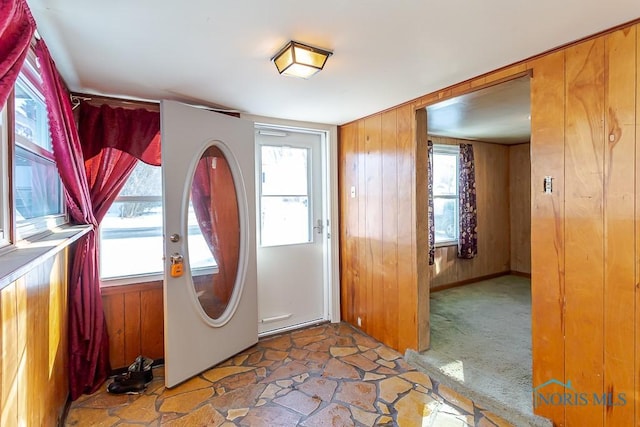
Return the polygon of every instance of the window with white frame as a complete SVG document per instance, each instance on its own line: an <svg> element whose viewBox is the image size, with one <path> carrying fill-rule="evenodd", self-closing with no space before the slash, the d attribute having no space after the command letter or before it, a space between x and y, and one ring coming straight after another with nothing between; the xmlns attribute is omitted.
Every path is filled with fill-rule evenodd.
<svg viewBox="0 0 640 427"><path fill-rule="evenodd" d="M163 220L161 167L148 165L139 161L101 223L100 228L100 276L103 281L130 283L159 279L164 270L163 253ZM217 264L200 230L191 202L188 208L188 244L190 267L194 275L217 272Z"/></svg>
<svg viewBox="0 0 640 427"><path fill-rule="evenodd" d="M100 274L102 279L110 279L134 276L161 274L163 270L162 187L161 168L138 162L118 196L101 222L100 231Z"/></svg>
<svg viewBox="0 0 640 427"><path fill-rule="evenodd" d="M33 55L29 55L22 68L14 87L13 106L13 134L14 138L13 155L13 202L15 224L18 240L66 222L62 185L59 177L52 150L45 100L42 91L42 81Z"/></svg>
<svg viewBox="0 0 640 427"><path fill-rule="evenodd" d="M8 188L9 179L8 156L8 129L7 125L8 121L7 114L7 108L6 105L0 110L0 247L4 246L10 243L9 238L9 202L8 197L9 193Z"/></svg>
<svg viewBox="0 0 640 427"><path fill-rule="evenodd" d="M458 184L459 160L459 150L458 146L452 145L444 145L434 144L433 149L433 194L435 237L435 245L455 244L458 239L459 209Z"/></svg>

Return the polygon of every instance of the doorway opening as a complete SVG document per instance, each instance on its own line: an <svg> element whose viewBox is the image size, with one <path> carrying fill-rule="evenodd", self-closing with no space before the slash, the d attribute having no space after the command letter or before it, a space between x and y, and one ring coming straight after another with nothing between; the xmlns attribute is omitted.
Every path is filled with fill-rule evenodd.
<svg viewBox="0 0 640 427"><path fill-rule="evenodd" d="M258 327L260 336L273 334L331 320L331 252L330 241L331 217L329 193L329 132L323 130L307 129L261 124L256 124L256 178L258 301Z"/></svg>
<svg viewBox="0 0 640 427"><path fill-rule="evenodd" d="M416 356L414 361L426 369L430 375L471 397L515 424L531 424L534 417L530 394L532 385L531 318L530 194L531 190L530 129L530 76L526 75L426 107L431 187L429 204L433 214L433 261L430 267L430 318L431 338L430 349Z"/></svg>

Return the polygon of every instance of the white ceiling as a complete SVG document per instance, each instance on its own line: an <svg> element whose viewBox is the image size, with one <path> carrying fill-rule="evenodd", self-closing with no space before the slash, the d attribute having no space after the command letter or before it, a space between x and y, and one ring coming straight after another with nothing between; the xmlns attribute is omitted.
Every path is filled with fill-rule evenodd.
<svg viewBox="0 0 640 427"><path fill-rule="evenodd" d="M525 143L530 141L530 76L526 76L512 80L434 104L427 108L428 132L432 135L505 144Z"/></svg>
<svg viewBox="0 0 640 427"><path fill-rule="evenodd" d="M272 0L215 1L125 0L96 1L76 0L27 0L45 40L64 79L73 91L154 100L165 98L223 106L251 114L332 124L342 124L617 25L640 17L640 1L636 0L394 0L324 0L320 1ZM269 58L290 39L333 50L324 70L307 81L279 76Z"/></svg>

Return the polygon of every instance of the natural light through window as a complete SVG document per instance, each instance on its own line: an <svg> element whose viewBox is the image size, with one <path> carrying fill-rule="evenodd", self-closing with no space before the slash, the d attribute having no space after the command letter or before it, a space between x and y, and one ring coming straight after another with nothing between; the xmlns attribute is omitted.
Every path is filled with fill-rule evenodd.
<svg viewBox="0 0 640 427"><path fill-rule="evenodd" d="M41 88L42 82L34 61L28 59L22 68L15 85L14 96L14 128L15 146L13 154L14 208L17 229L21 238L43 231L53 223L64 222L64 209L61 184L53 156L45 102Z"/></svg>
<svg viewBox="0 0 640 427"><path fill-rule="evenodd" d="M162 185L161 168L138 162L123 188L107 213L100 226L100 270L102 279L108 279L159 274L163 273L163 240ZM215 261L201 233L191 204L189 204L188 216L189 250L191 268L217 267Z"/></svg>
<svg viewBox="0 0 640 427"><path fill-rule="evenodd" d="M458 170L459 150L457 146L443 145L434 145L433 150L433 197L434 209L435 243L440 244L453 243L457 241L458 231Z"/></svg>
<svg viewBox="0 0 640 427"><path fill-rule="evenodd" d="M262 145L261 150L261 179L260 218L261 246L270 246L306 243L310 242L311 236L310 230L309 181L308 175L309 155L309 149L280 146L272 146Z"/></svg>

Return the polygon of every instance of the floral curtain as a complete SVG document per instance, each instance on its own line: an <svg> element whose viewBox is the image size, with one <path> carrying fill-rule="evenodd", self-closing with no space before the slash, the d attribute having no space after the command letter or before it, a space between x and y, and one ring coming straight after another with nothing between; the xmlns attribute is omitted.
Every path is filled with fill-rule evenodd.
<svg viewBox="0 0 640 427"><path fill-rule="evenodd" d="M429 139L428 144L428 152L427 150L428 158L427 172L428 194L428 242L429 256L428 254L429 265L433 265L435 257L435 228L434 211L433 188L433 143Z"/></svg>
<svg viewBox="0 0 640 427"><path fill-rule="evenodd" d="M476 194L475 171L473 148L472 144L460 144L459 169L459 224L458 257L461 258L470 259L476 256L477 252L477 215Z"/></svg>
<svg viewBox="0 0 640 427"><path fill-rule="evenodd" d="M35 31L36 25L28 6L25 0L0 0L0 44L0 109L6 102L8 97L11 92L29 50L30 42Z"/></svg>

